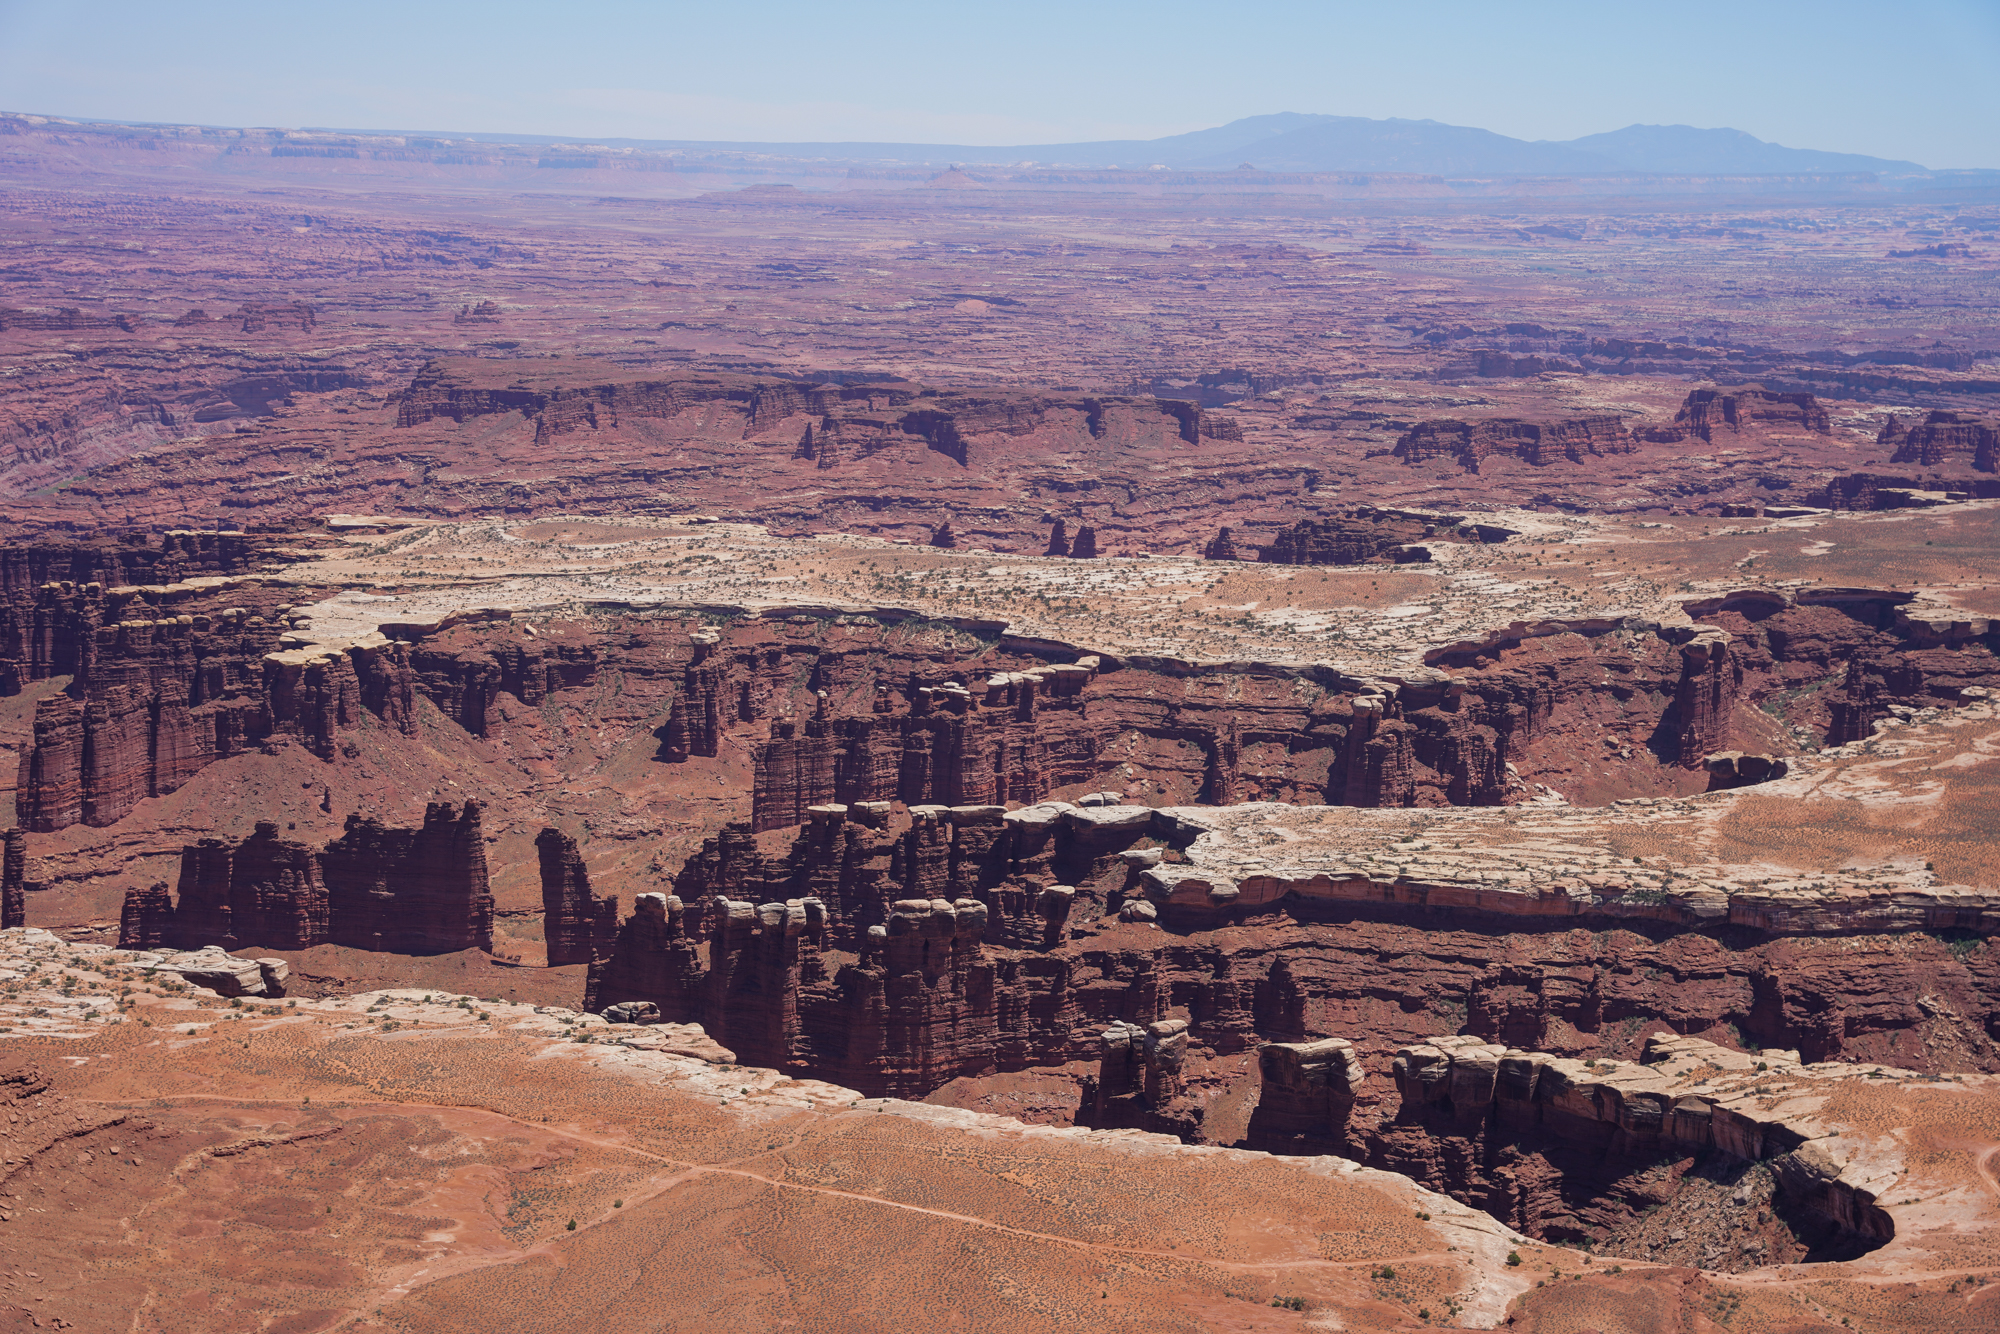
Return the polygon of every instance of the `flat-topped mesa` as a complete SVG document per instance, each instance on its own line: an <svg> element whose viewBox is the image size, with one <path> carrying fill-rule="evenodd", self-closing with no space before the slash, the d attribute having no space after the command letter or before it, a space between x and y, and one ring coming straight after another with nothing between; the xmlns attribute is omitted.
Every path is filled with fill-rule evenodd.
<svg viewBox="0 0 2000 1334"><path fill-rule="evenodd" d="M1350 565L1366 563L1423 563L1432 559L1428 549L1418 544L1426 540L1447 540L1456 536L1458 517L1380 510L1363 505L1345 514L1319 519L1305 519L1279 531L1270 544L1260 548L1258 559L1267 563L1294 565Z"/></svg>
<svg viewBox="0 0 2000 1334"><path fill-rule="evenodd" d="M2000 471L2000 423L1946 410L1934 410L1920 418L1912 415L1890 414L1878 435L1877 446L1892 449L1890 463L1938 467L1965 465L1982 472Z"/></svg>
<svg viewBox="0 0 2000 1334"><path fill-rule="evenodd" d="M618 897L594 895L585 863L574 839L554 828L544 828L536 838L544 911L544 933L549 967L590 962L609 955L618 931Z"/></svg>
<svg viewBox="0 0 2000 1334"><path fill-rule="evenodd" d="M1909 1072L1842 1064L1801 1065L1795 1052L1746 1053L1666 1032L1649 1037L1640 1063L1580 1060L1516 1049L1464 1035L1400 1047L1393 1058L1393 1080L1402 1105L1394 1123L1378 1131L1378 1157L1408 1157L1422 1134L1464 1142L1491 1159L1499 1141L1542 1156L1561 1173L1594 1178L1562 1183L1565 1195L1596 1190L1634 1166L1718 1152L1743 1164L1767 1163L1778 1184L1772 1206L1797 1228L1814 1223L1844 1233L1840 1243L1849 1252L1874 1248L1894 1238L1894 1223L1877 1199L1898 1175L1862 1152L1862 1145L1804 1114L1820 1103L1783 1097L1829 1092L1833 1082ZM1454 1192L1518 1226L1537 1210L1513 1180L1477 1172L1455 1183Z"/></svg>
<svg viewBox="0 0 2000 1334"><path fill-rule="evenodd" d="M492 947L494 901L490 892L480 802L469 799L462 804L435 802L427 804L423 825L415 830L386 826L371 818L349 815L343 835L328 845L321 855L332 912L332 943L400 953L431 954Z"/></svg>
<svg viewBox="0 0 2000 1334"><path fill-rule="evenodd" d="M798 444L794 456L823 468L858 462L912 437L965 467L983 461L986 450L1008 451L1011 441L1068 442L1071 447L1195 446L1206 440L1241 441L1241 426L1232 418L1185 401L1031 389L934 392L901 380L813 384L794 379L687 371L671 374L576 359L500 365L485 361L435 360L425 365L401 396L397 426L412 429L444 418L455 422L516 411L535 424L537 445L548 445L576 431L614 429L643 419L682 419L705 435L745 439L784 428Z"/></svg>
<svg viewBox="0 0 2000 1334"><path fill-rule="evenodd" d="M278 837L276 823L260 822L251 837L236 845L209 838L183 849L177 903L166 904L163 886L130 889L121 921L121 946L128 948L265 948L301 950L324 944L411 954L432 954L491 947L493 913L478 802L432 803L420 830L393 828L350 815L346 833L322 850Z"/></svg>
<svg viewBox="0 0 2000 1334"><path fill-rule="evenodd" d="M1479 474L1489 459L1505 456L1539 468L1560 461L1580 463L1589 458L1629 454L1636 448L1620 417L1607 414L1550 421L1497 418L1472 421L1445 419L1422 422L1410 428L1398 440L1391 453L1406 464L1418 464L1445 457L1456 462L1468 473Z"/></svg>
<svg viewBox="0 0 2000 1334"><path fill-rule="evenodd" d="M1831 416L1811 393L1774 391L1753 384L1724 389L1697 389L1690 392L1666 433L1649 432L1649 438L1660 436L1671 439L1676 432L1711 442L1719 429L1735 433L1747 429L1787 428L1822 435L1831 434Z"/></svg>

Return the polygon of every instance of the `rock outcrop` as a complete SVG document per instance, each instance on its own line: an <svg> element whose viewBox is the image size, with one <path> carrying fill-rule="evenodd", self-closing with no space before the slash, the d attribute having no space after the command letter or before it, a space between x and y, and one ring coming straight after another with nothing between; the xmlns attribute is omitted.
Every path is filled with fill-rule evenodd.
<svg viewBox="0 0 2000 1334"><path fill-rule="evenodd" d="M1778 1184L1772 1204L1817 1258L1845 1257L1892 1240L1894 1225L1877 1198L1896 1179L1844 1144L1840 1135L1771 1096L1772 1087L1809 1094L1837 1081L1881 1077L1882 1068L1826 1064L1802 1066L1794 1052L1750 1054L1668 1032L1649 1037L1640 1062L1567 1059L1459 1035L1398 1048L1392 1064L1400 1107L1370 1136L1369 1161L1405 1171L1534 1235L1576 1241L1671 1197L1677 1182L1669 1172L1649 1196L1639 1191L1633 1178L1660 1177L1661 1164L1721 1156L1743 1166L1767 1163Z"/></svg>
<svg viewBox="0 0 2000 1334"><path fill-rule="evenodd" d="M1935 410L1920 418L1892 413L1886 420L1878 436L1877 445L1894 450L1888 461L1897 464L1915 464L1926 467L1969 466L1979 471L1992 473L2000 466L2000 427L1990 421L1946 410Z"/></svg>
<svg viewBox="0 0 2000 1334"><path fill-rule="evenodd" d="M1049 883L1062 873L1126 874L1118 853L1145 835L1150 819L1125 819L1128 808L1081 809L1061 804L1024 808L920 806L904 814L879 806L817 810L782 858L767 858L746 826L728 828L682 868L672 895L641 895L610 956L591 968L587 1009L650 1000L668 1022L696 1022L751 1063L796 1070L842 1070L855 1087L907 1094L957 1077L1066 1058L1087 1023L1074 1009L1068 967L1041 960L1067 936L1078 889Z"/></svg>
<svg viewBox="0 0 2000 1334"><path fill-rule="evenodd" d="M810 385L774 377L688 372L670 376L582 362L528 368L531 384L518 366L499 371L479 361L428 362L402 394L396 424L407 429L440 419L464 420L517 411L535 424L538 445L579 430L609 429L644 419L669 419L697 411L738 417L745 437L797 419L809 422L802 456L822 463L865 458L904 437L914 437L963 466L973 466L984 450L1005 449L1007 440L1056 433L1106 445L1242 440L1241 427L1231 418L1182 400L1009 390L936 394L902 381Z"/></svg>
<svg viewBox="0 0 2000 1334"><path fill-rule="evenodd" d="M698 630L662 736L662 759L716 755L726 733L753 749L753 825L758 831L805 823L808 808L828 802L962 805L1030 803L1065 790L1128 782L1158 799L1222 804L1259 799L1379 806L1490 805L1531 800L1539 780L1582 802L1696 789L1707 756L1730 749L1781 756L1769 709L1836 742L1862 736L1893 708L1951 705L1965 688L2000 688L2000 658L1989 621L1934 623L1903 611L1909 594L1837 587L1788 593L1753 589L1688 605L1695 627L1614 618L1526 624L1428 654L1429 671L1404 681L1361 681L1322 667L1244 673L1225 667L1128 663L1093 655L1066 662L1001 647L972 666L884 628L833 624ZM1645 788L1576 775L1577 752L1560 737L1623 735L1652 755Z"/></svg>
<svg viewBox="0 0 2000 1334"><path fill-rule="evenodd" d="M1488 460L1498 456L1510 457L1539 468L1560 461L1580 463L1588 458L1630 454L1635 447L1621 419L1613 414L1548 421L1496 418L1473 421L1442 419L1418 423L1399 437L1391 455L1413 465L1444 457L1456 461L1467 473L1480 473Z"/></svg>
<svg viewBox="0 0 2000 1334"><path fill-rule="evenodd" d="M261 543L243 532L169 532L162 535L156 548L129 541L40 542L0 547L0 694L16 694L26 683L76 673L95 654L92 632L109 618L116 621L125 606L149 600L169 604L198 595L190 578L238 575L255 565ZM75 590L93 587L114 590L108 604L75 597ZM166 590L178 585L179 596Z"/></svg>
<svg viewBox="0 0 2000 1334"><path fill-rule="evenodd" d="M1727 389L1699 389L1691 391L1676 415L1671 429L1712 443L1716 430L1727 430L1733 433L1748 429L1789 428L1823 435L1831 433L1831 419L1825 408L1811 393L1771 391L1760 385L1745 385Z"/></svg>
<svg viewBox="0 0 2000 1334"><path fill-rule="evenodd" d="M618 897L594 895L582 856L574 839L554 828L544 828L536 839L542 890L547 963L551 966L593 962L609 953L618 931Z"/></svg>
<svg viewBox="0 0 2000 1334"><path fill-rule="evenodd" d="M419 955L491 947L493 912L478 802L430 804L420 829L393 828L359 816L349 816L345 833L321 850L279 837L275 823L261 822L249 838L235 845L209 838L183 849L177 901L168 907L162 886L129 890L121 923L121 944L128 948L239 949L254 946L297 951L324 944Z"/></svg>
<svg viewBox="0 0 2000 1334"><path fill-rule="evenodd" d="M1373 562L1418 563L1430 560L1430 553L1416 543L1457 527L1457 519L1364 507L1318 520L1305 519L1279 531L1271 543L1261 549L1259 560L1269 563L1292 565L1349 565Z"/></svg>
<svg viewBox="0 0 2000 1334"><path fill-rule="evenodd" d="M1258 1048L1260 1093L1248 1134L1253 1142L1286 1148L1347 1141L1347 1124L1367 1072L1353 1042L1339 1037L1300 1043L1271 1042Z"/></svg>
<svg viewBox="0 0 2000 1334"><path fill-rule="evenodd" d="M113 825L146 798L170 794L205 766L284 735L329 760L365 708L407 732L415 728L407 650L377 634L342 649L285 646L283 625L240 605L210 609L218 598L207 590L182 587L195 610L172 613L176 590L115 589L63 582L37 589L36 624L58 626L73 649L29 654L30 669L74 674L69 692L37 703L32 745L21 754L16 801L22 828L48 833L77 824Z"/></svg>
<svg viewBox="0 0 2000 1334"><path fill-rule="evenodd" d="M0 846L0 929L26 926L25 892L26 861L24 832L17 827L5 831L4 844Z"/></svg>

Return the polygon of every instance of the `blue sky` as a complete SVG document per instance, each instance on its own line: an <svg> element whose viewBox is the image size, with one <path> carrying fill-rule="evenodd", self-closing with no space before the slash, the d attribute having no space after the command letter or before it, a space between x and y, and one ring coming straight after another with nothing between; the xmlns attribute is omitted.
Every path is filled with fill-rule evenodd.
<svg viewBox="0 0 2000 1334"><path fill-rule="evenodd" d="M1788 146L1868 153L1941 167L2000 166L2000 0L1816 0L1543 3L1383 0L1372 3L1090 3L715 2L354 0L307 5L276 0L0 0L0 109L101 118L215 124L494 131L596 137L902 141L998 144L1161 136L1274 110L1437 119L1527 138L1568 138L1638 122L1730 126Z"/></svg>

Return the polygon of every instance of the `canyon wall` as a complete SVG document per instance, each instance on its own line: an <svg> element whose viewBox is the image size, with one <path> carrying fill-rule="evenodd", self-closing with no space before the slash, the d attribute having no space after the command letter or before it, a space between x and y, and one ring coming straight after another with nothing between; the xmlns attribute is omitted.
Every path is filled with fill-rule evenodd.
<svg viewBox="0 0 2000 1334"><path fill-rule="evenodd" d="M1926 467L1969 466L1977 471L1992 473L2000 466L2000 428L1991 421L1947 410L1935 410L1921 417L1890 414L1879 433L1877 444L1893 450L1889 462L1897 464L1915 464Z"/></svg>
<svg viewBox="0 0 2000 1334"><path fill-rule="evenodd" d="M1714 753L1793 754L1801 734L1837 743L1862 737L1895 710L1953 703L1964 690L2000 687L1993 624L1981 618L1938 620L1906 612L1911 595L1868 589L1749 590L1689 605L1695 626L1611 619L1534 623L1435 650L1401 680L1360 681L1322 667L1251 667L1079 654L1007 637L999 624L898 625L867 616L748 616L711 628L677 616L610 614L543 637L509 623L396 627L343 649L283 648L282 590L216 589L184 603L54 583L37 590L37 609L66 627L75 665L69 692L40 702L17 780L20 826L33 832L115 823L143 799L172 791L207 764L284 737L331 761L365 713L412 735L422 699L473 737L483 735L503 696L536 706L597 685L604 661L616 661L627 726L658 717L659 760L671 764L741 748L753 763L752 824L758 831L801 823L814 805L879 801L963 805L1028 803L1069 790L1109 786L1159 804L1279 800L1367 806L1494 805L1531 799L1539 782L1581 802L1699 789ZM1639 765L1593 762L1607 740Z"/></svg>
<svg viewBox="0 0 2000 1334"><path fill-rule="evenodd" d="M1366 1033L1372 1051L1456 1033L1567 1057L1633 1056L1645 1024L1721 1041L1803 1050L1806 1060L1880 1059L1915 1068L1993 1066L1988 1033L2000 1032L2000 973L1991 954L1957 952L1913 923L1829 902L1780 912L1747 893L1743 913L1629 911L1610 888L1581 894L1427 892L1406 874L1344 894L1251 873L1226 898L1184 908L1173 884L1188 827L1147 807L1049 803L1008 811L987 807L826 806L785 836L732 826L687 861L669 894L643 895L608 957L591 967L587 1007L648 1000L671 1022L697 1022L746 1060L897 1096L923 1096L951 1079L1097 1059L1107 1025L1187 1020L1186 1088L1196 1101L1159 1111L1180 1135L1203 1136L1201 1101L1219 1092L1210 1064L1260 1046ZM1952 923L1963 916L1946 895L1937 902Z"/></svg>

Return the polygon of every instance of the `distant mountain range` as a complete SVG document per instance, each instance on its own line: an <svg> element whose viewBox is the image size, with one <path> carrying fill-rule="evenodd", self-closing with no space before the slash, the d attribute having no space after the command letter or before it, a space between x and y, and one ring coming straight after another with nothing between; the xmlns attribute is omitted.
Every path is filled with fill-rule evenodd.
<svg viewBox="0 0 2000 1334"><path fill-rule="evenodd" d="M1244 118L1215 128L1150 140L1002 146L845 142L752 143L748 142L619 139L595 141L610 147L763 154L918 165L1031 163L1047 167L1201 170L1227 170L1243 166L1278 172L1384 172L1450 175L1507 175L1641 173L1691 174L1922 173L1927 169L1914 162L1779 146L1737 130L1638 125L1568 141L1524 141L1484 130L1427 120L1373 119L1288 112ZM486 133L454 136L489 142L575 142L546 137Z"/></svg>

